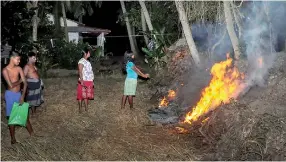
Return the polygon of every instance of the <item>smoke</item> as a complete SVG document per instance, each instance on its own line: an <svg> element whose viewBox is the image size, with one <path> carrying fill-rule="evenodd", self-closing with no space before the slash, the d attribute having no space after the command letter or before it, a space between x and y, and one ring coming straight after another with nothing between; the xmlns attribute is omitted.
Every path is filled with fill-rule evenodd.
<svg viewBox="0 0 286 162"><path fill-rule="evenodd" d="M286 25L285 21L282 20L285 19L285 3L273 2L250 2L248 6L241 11L246 17L246 21L244 22L243 35L243 40L246 48L245 52L248 62L248 68L246 82L247 86L250 87L255 85L262 86L266 86L266 79L269 69L273 66L276 56L275 46L277 43L277 35L281 34L283 29L285 29ZM281 21L277 21L278 18Z"/></svg>

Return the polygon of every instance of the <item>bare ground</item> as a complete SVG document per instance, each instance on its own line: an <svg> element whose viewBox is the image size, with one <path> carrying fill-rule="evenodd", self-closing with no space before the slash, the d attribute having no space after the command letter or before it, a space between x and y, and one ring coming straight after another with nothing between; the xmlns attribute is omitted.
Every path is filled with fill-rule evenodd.
<svg viewBox="0 0 286 162"><path fill-rule="evenodd" d="M158 126L154 126L148 119L146 113L154 104L149 103L150 91L144 81L139 82L137 96L135 99L135 106L136 110L132 111L127 106L125 110L120 110L120 102L123 91L124 76L106 78L102 77L95 79L95 100L90 102L90 108L88 113L79 114L76 99L76 78L72 77L48 79L44 80L45 84L45 104L39 110L38 115L30 120L34 130L38 136L30 138L25 128L18 128L16 131L16 137L19 143L11 146L9 132L7 128L7 122L3 114L3 105L2 103L1 138L2 142L1 151L1 160L105 160L192 160L201 158L195 154L191 148L192 144L182 136L173 133L168 129Z"/></svg>

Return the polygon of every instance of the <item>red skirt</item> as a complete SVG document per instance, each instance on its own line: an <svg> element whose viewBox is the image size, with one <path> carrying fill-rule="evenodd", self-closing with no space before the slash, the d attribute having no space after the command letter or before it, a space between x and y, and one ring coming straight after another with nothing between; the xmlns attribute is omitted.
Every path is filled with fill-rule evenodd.
<svg viewBox="0 0 286 162"><path fill-rule="evenodd" d="M80 82L78 83L77 90L77 100L90 99L94 99L94 85L93 81L83 81L83 85L80 84Z"/></svg>

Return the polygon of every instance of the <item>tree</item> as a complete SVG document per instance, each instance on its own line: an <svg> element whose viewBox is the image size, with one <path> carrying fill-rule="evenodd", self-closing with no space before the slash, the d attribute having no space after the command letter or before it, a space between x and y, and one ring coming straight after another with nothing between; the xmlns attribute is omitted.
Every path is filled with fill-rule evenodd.
<svg viewBox="0 0 286 162"><path fill-rule="evenodd" d="M230 3L229 1L225 1L223 2L224 6L224 11L226 23L227 30L234 50L235 59L237 59L238 60L241 54L240 52L239 45L239 41L235 32L234 27L233 18L230 7Z"/></svg>
<svg viewBox="0 0 286 162"><path fill-rule="evenodd" d="M141 7L145 17L145 19L147 23L149 30L150 31L152 32L153 30L153 26L150 18L149 13L144 2L145 1L140 0L142 1L139 0L139 3Z"/></svg>
<svg viewBox="0 0 286 162"><path fill-rule="evenodd" d="M34 13L35 11L32 22L33 28L32 36L32 40L35 42L37 41L37 37L38 21L38 2L39 1L36 0L32 1L32 5L34 9Z"/></svg>
<svg viewBox="0 0 286 162"><path fill-rule="evenodd" d="M125 21L126 25L129 38L131 49L137 56L137 52L135 47L134 42L132 35L132 31L130 23L128 17L124 2L123 0L120 0L120 2L123 14L125 18Z"/></svg>
<svg viewBox="0 0 286 162"><path fill-rule="evenodd" d="M143 9L141 9L141 17L142 29L144 36L144 40L146 44L147 46L148 44L148 37L146 35L147 30L146 26L146 22L144 14Z"/></svg>
<svg viewBox="0 0 286 162"><path fill-rule="evenodd" d="M184 6L182 1L175 1L176 7L179 14L180 21L182 25L184 34L187 41L188 46L192 56L195 62L196 66L200 66L200 60L197 48L196 47L195 43L192 36L191 29L188 23L188 20L186 16Z"/></svg>
<svg viewBox="0 0 286 162"><path fill-rule="evenodd" d="M65 2L66 2L67 6L68 5L68 1L66 1L64 2L63 0L61 3L62 10L63 20L64 25L65 39L67 41L69 41L69 39L67 27L66 12L65 6Z"/></svg>
<svg viewBox="0 0 286 162"><path fill-rule="evenodd" d="M64 30L65 40L68 41L69 41L69 39L67 27L66 13L67 11L71 11L71 5L70 1L51 1L51 2L53 6L53 10L54 20L56 28L56 31L58 34L61 33L61 28L62 30L61 23L61 18L62 16L64 26Z"/></svg>
<svg viewBox="0 0 286 162"><path fill-rule="evenodd" d="M21 1L18 2L14 1L2 1L1 4L1 12L6 14L5 19L4 19L2 15L1 26L1 42L5 42L5 41L15 49L16 45L21 46L22 43L27 43L32 34L29 29L31 29L31 21L34 14L34 12L33 12L27 8L26 3L27 2Z"/></svg>
<svg viewBox="0 0 286 162"><path fill-rule="evenodd" d="M74 14L74 16L77 20L78 18L78 21L82 23L82 17L86 15L87 12L90 17L94 12L93 9L92 5L93 6L101 7L102 3L101 1L72 1L71 5L72 7L72 11Z"/></svg>

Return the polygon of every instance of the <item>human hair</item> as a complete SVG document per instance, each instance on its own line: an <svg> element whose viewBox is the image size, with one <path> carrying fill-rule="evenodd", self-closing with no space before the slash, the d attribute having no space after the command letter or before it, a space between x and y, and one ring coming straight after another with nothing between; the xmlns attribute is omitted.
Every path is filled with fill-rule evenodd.
<svg viewBox="0 0 286 162"><path fill-rule="evenodd" d="M9 57L11 58L14 57L20 57L19 53L15 51L10 51Z"/></svg>
<svg viewBox="0 0 286 162"><path fill-rule="evenodd" d="M36 53L34 52L29 52L28 55L28 57L31 57L36 56Z"/></svg>
<svg viewBox="0 0 286 162"><path fill-rule="evenodd" d="M131 57L134 55L132 51L131 50L127 50L124 54L123 70L124 71L126 72L126 66L128 62L134 62L134 59Z"/></svg>
<svg viewBox="0 0 286 162"><path fill-rule="evenodd" d="M131 50L127 50L124 55L125 60L126 62L130 61L128 62L132 62L135 60L131 57L134 55L132 51Z"/></svg>
<svg viewBox="0 0 286 162"><path fill-rule="evenodd" d="M82 51L82 57L84 57L84 55L88 53L89 52L90 52L89 48L87 47L85 47Z"/></svg>

